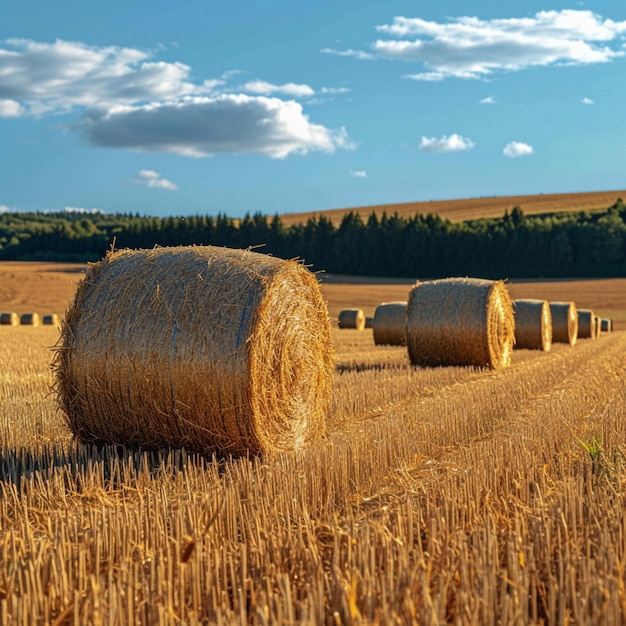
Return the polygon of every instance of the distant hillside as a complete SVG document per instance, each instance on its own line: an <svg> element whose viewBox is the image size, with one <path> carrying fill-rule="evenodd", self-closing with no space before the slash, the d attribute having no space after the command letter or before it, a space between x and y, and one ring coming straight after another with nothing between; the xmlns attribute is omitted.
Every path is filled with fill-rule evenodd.
<svg viewBox="0 0 626 626"><path fill-rule="evenodd" d="M605 209L613 204L620 197L626 201L626 190L610 191L514 196L490 197L377 205L339 209L334 209L311 213L292 213L280 215L281 221L287 226L308 221L308 217L324 215L337 226L345 214L351 211L359 213L364 220L374 211L380 216L385 210L389 216L396 212L402 217L408 217L418 213L426 214L432 213L456 223L473 219L501 217L506 210L510 211L515 206L521 207L525 215L529 215L554 212Z"/></svg>

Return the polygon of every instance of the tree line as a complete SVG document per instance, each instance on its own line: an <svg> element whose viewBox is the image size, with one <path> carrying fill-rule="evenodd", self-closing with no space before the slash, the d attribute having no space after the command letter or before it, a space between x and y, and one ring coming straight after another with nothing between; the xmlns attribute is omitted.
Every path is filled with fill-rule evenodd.
<svg viewBox="0 0 626 626"><path fill-rule="evenodd" d="M526 216L519 206L499 217L454 223L433 214L417 214L410 217L372 213L365 221L355 212L348 212L337 227L324 214L287 227L279 218L256 214L236 220L225 215L155 218L136 214L30 213L7 212L0 214L0 260L26 260L80 262L100 260L110 248L143 248L197 244L253 249L280 257L301 259L313 269L334 273L394 277L412 277L479 276L487 278L597 277L626 276L626 206L619 200L605 210L556 213Z"/></svg>

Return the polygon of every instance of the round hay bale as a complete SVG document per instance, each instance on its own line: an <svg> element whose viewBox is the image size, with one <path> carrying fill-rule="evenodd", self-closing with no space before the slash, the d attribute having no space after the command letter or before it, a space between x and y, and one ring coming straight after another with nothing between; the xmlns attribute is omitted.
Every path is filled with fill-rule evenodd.
<svg viewBox="0 0 626 626"><path fill-rule="evenodd" d="M23 325L35 326L36 327L40 325L40 317L38 313L25 313L20 316L20 324Z"/></svg>
<svg viewBox="0 0 626 626"><path fill-rule="evenodd" d="M43 325L58 325L59 323L59 316L56 314L47 314L42 317L42 321Z"/></svg>
<svg viewBox="0 0 626 626"><path fill-rule="evenodd" d="M513 301L515 320L515 348L524 349L550 351L552 343L552 320L549 303L545 300L529 299L519 299Z"/></svg>
<svg viewBox="0 0 626 626"><path fill-rule="evenodd" d="M365 329L372 329L373 327L373 317L366 317L365 324Z"/></svg>
<svg viewBox="0 0 626 626"><path fill-rule="evenodd" d="M551 302L549 303L552 320L552 339L553 343L566 343L572 346L576 344L578 336L578 321L577 310L574 302Z"/></svg>
<svg viewBox="0 0 626 626"><path fill-rule="evenodd" d="M383 303L376 308L373 321L373 336L375 345L406 346L406 324L407 302L390 302L388 303Z"/></svg>
<svg viewBox="0 0 626 626"><path fill-rule="evenodd" d="M595 338L595 322L593 310L583 309L578 309L577 313L578 315L578 337L582 339L589 338Z"/></svg>
<svg viewBox="0 0 626 626"><path fill-rule="evenodd" d="M351 329L364 330L366 319L363 310L356 308L351 309L345 309L340 312L338 318L338 325L340 329Z"/></svg>
<svg viewBox="0 0 626 626"><path fill-rule="evenodd" d="M4 325L17 326L20 320L18 314L14 312L2 312L0 315L0 325Z"/></svg>
<svg viewBox="0 0 626 626"><path fill-rule="evenodd" d="M300 264L249 251L206 246L114 251L88 269L66 314L54 361L55 390L72 432L84 442L121 444L138 448L183 447L191 451L242 454L301 449L323 433L330 399L333 366L329 316L315 276Z"/></svg>
<svg viewBox="0 0 626 626"><path fill-rule="evenodd" d="M514 317L511 299L503 282L466 278L452 278L418 283L412 288L408 301L406 335L409 357L412 364L421 366L462 365L487 366L496 369L509 365L514 342Z"/></svg>
<svg viewBox="0 0 626 626"><path fill-rule="evenodd" d="M594 337L597 338L600 336L601 330L601 318L598 316L594 315Z"/></svg>
<svg viewBox="0 0 626 626"><path fill-rule="evenodd" d="M607 318L602 318L601 321L601 332L612 332L612 320L611 320Z"/></svg>

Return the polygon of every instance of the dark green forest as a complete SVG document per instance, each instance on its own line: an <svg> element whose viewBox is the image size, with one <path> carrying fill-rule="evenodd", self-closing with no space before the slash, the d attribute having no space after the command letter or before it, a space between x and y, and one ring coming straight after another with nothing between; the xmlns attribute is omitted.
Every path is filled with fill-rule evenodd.
<svg viewBox="0 0 626 626"><path fill-rule="evenodd" d="M417 214L409 218L384 214L378 218L373 212L365 222L357 213L348 213L337 227L324 215L286 228L278 216L250 215L236 221L224 215L156 218L130 214L41 213L0 213L0 260L85 262L99 260L110 248L143 248L195 244L254 249L280 257L303 259L312 269L335 273L375 276L431 278L468 275L489 278L596 277L626 276L626 207L620 198L613 206L603 210L526 216L518 206L497 219L483 219L454 223L432 214Z"/></svg>

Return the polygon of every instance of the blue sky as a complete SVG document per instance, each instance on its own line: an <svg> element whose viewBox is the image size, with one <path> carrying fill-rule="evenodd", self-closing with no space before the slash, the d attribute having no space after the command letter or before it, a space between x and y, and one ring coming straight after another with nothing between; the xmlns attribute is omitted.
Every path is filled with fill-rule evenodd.
<svg viewBox="0 0 626 626"><path fill-rule="evenodd" d="M22 0L0 3L0 211L84 209L157 215L283 213L434 199L622 189L626 186L624 103L626 99L626 2L592 1L504 3L500 1L376 2L355 1L302 3L281 0L221 3L196 0L108 2Z"/></svg>

